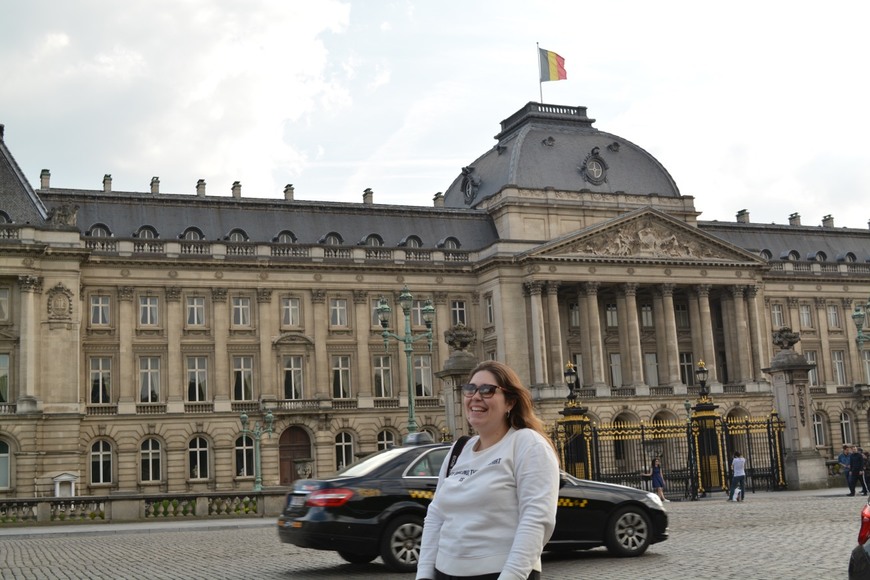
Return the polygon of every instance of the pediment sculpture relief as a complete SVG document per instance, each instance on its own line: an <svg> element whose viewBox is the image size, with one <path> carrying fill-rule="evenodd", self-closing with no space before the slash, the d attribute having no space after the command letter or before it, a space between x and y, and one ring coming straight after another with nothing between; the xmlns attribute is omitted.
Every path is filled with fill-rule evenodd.
<svg viewBox="0 0 870 580"><path fill-rule="evenodd" d="M734 257L697 239L686 238L684 232L675 232L662 224L649 220L626 223L619 228L579 240L568 248L564 253L581 254L599 256L657 258L729 259Z"/></svg>

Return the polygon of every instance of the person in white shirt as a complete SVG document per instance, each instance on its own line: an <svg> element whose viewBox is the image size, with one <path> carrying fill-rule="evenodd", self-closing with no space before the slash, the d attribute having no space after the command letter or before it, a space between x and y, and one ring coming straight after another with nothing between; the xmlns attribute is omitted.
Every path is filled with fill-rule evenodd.
<svg viewBox="0 0 870 580"><path fill-rule="evenodd" d="M544 431L542 423L534 412L531 394L511 368L497 361L484 361L473 370L468 383L462 387L467 421L478 434L468 440L449 471L450 453L442 466L435 495L427 510L416 579L421 580L477 579L482 580L523 580L540 578L542 549L554 531L560 478L558 461L553 444Z"/></svg>
<svg viewBox="0 0 870 580"><path fill-rule="evenodd" d="M742 501L745 494L745 458L742 457L740 451L735 451L732 463L733 474L729 496L729 501ZM735 496L735 492L738 488L740 490L739 495Z"/></svg>

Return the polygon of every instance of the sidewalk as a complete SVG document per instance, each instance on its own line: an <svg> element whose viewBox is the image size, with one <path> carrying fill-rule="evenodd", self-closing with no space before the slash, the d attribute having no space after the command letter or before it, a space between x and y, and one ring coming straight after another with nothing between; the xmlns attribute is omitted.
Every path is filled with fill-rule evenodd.
<svg viewBox="0 0 870 580"><path fill-rule="evenodd" d="M80 524L74 523L52 524L12 527L0 527L0 538L50 535L55 536L67 536L85 534L147 533L182 532L192 530L214 529L221 530L276 526L277 517L264 517L258 518L183 520L164 519L156 521L92 524Z"/></svg>

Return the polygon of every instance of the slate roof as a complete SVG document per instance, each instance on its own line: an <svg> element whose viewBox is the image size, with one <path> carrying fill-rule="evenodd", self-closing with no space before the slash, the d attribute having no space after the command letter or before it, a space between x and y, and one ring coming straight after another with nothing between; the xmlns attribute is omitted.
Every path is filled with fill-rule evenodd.
<svg viewBox="0 0 870 580"><path fill-rule="evenodd" d="M45 224L47 214L46 209L35 193L8 149L4 140L4 126L0 124L0 210L6 213L13 223L20 224Z"/></svg>

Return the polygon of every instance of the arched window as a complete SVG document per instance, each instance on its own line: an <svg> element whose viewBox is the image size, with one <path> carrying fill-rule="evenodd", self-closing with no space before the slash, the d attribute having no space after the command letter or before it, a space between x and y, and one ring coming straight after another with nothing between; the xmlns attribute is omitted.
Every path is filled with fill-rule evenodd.
<svg viewBox="0 0 870 580"><path fill-rule="evenodd" d="M772 258L772 253L771 251L767 249L763 249L760 253L760 257L765 260L771 260Z"/></svg>
<svg viewBox="0 0 870 580"><path fill-rule="evenodd" d="M354 446L352 436L346 432L341 432L335 436L335 453L336 469L340 470L352 464L354 459Z"/></svg>
<svg viewBox="0 0 870 580"><path fill-rule="evenodd" d="M237 438L235 442L235 472L238 477L251 477L255 475L254 460L254 448L253 439L249 436L244 435Z"/></svg>
<svg viewBox="0 0 870 580"><path fill-rule="evenodd" d="M108 441L102 440L96 442L92 445L90 454L91 470L91 484L94 485L112 484L112 448Z"/></svg>
<svg viewBox="0 0 870 580"><path fill-rule="evenodd" d="M328 245L342 245L343 241L340 235L333 232L328 234L321 238L320 243Z"/></svg>
<svg viewBox="0 0 870 580"><path fill-rule="evenodd" d="M204 235L199 229L194 227L190 227L185 230L181 236L182 239L190 241L199 241L204 239Z"/></svg>
<svg viewBox="0 0 870 580"><path fill-rule="evenodd" d="M233 229L227 237L227 240L231 242L245 242L249 239L245 231L241 229Z"/></svg>
<svg viewBox="0 0 870 580"><path fill-rule="evenodd" d="M111 237L111 232L108 227L102 224L96 224L85 234L91 237Z"/></svg>
<svg viewBox="0 0 870 580"><path fill-rule="evenodd" d="M379 235L375 234L371 234L364 240L364 245L372 247L380 247L384 245L383 239Z"/></svg>
<svg viewBox="0 0 870 580"><path fill-rule="evenodd" d="M824 252L820 251L819 251L815 253L814 259L819 262L823 262L827 261L827 256Z"/></svg>
<svg viewBox="0 0 870 580"><path fill-rule="evenodd" d="M460 248L460 243L458 239L452 236L447 238L440 242L439 241L438 247L445 249L451 250L455 250Z"/></svg>
<svg viewBox="0 0 870 580"><path fill-rule="evenodd" d="M395 435L391 430L384 429L378 433L377 440L377 449L380 450L387 449L395 444Z"/></svg>
<svg viewBox="0 0 870 580"><path fill-rule="evenodd" d="M796 251L793 250L788 253L788 255L787 259L790 261L800 261L800 254Z"/></svg>
<svg viewBox="0 0 870 580"><path fill-rule="evenodd" d="M406 237L399 245L410 248L418 248L422 247L422 242L420 238L416 236L412 235Z"/></svg>
<svg viewBox="0 0 870 580"><path fill-rule="evenodd" d="M161 462L161 446L159 440L152 438L148 438L141 443L140 448L140 478L143 483L149 483L160 482L162 477Z"/></svg>
<svg viewBox="0 0 870 580"><path fill-rule="evenodd" d="M825 427L825 420L823 415L818 412L814 412L812 417L813 423L813 430L816 447L822 447L826 446Z"/></svg>
<svg viewBox="0 0 870 580"><path fill-rule="evenodd" d="M208 443L204 437L195 437L189 442L188 451L189 471L190 479L209 479L209 452Z"/></svg>
<svg viewBox="0 0 870 580"><path fill-rule="evenodd" d="M10 487L12 466L11 461L12 456L10 446L6 441L0 440L0 489L8 488Z"/></svg>
<svg viewBox="0 0 870 580"><path fill-rule="evenodd" d="M283 244L289 244L296 243L297 239L293 232L285 230L278 234L274 239L273 237L273 242Z"/></svg>
<svg viewBox="0 0 870 580"><path fill-rule="evenodd" d="M135 237L141 239L155 239L159 237L156 229L151 226L143 226L136 232Z"/></svg>
<svg viewBox="0 0 870 580"><path fill-rule="evenodd" d="M10 224L13 223L11 217L4 211L0 210L0 223L6 223Z"/></svg>
<svg viewBox="0 0 870 580"><path fill-rule="evenodd" d="M852 445L853 443L853 434L852 423L850 415L844 412L839 415L842 440L843 444Z"/></svg>

